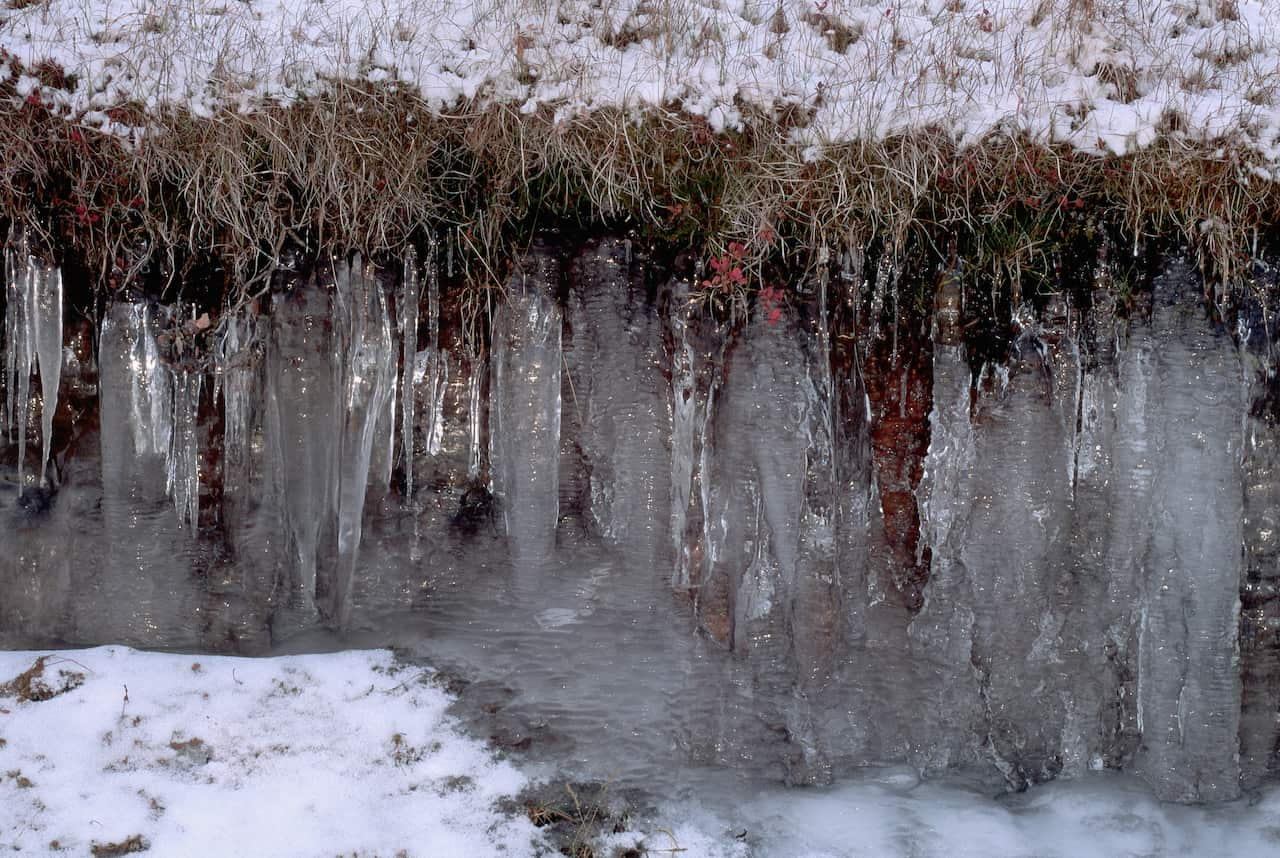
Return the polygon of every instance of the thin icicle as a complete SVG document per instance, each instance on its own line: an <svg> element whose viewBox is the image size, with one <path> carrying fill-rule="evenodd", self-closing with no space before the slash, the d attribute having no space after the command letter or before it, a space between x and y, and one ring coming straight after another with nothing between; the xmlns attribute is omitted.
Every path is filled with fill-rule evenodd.
<svg viewBox="0 0 1280 858"><path fill-rule="evenodd" d="M439 454L443 436L443 398L447 383L447 362L440 344L440 303L439 280L435 264L433 244L432 256L428 263L427 297L428 331L429 346L432 357L428 372L428 401L429 415L427 437L427 452L434 457Z"/></svg>
<svg viewBox="0 0 1280 858"><path fill-rule="evenodd" d="M34 311L30 326L34 341L34 350L40 371L42 396L41 420L42 424L42 457L40 461L39 482L44 485L51 454L53 420L57 409L62 367L63 321L63 286L60 268L31 260L31 270L35 281L32 293Z"/></svg>
<svg viewBox="0 0 1280 858"><path fill-rule="evenodd" d="M26 434L30 393L30 375L33 369L34 356L31 317L33 306L33 266L24 241L16 248L11 245L6 249L6 266L9 291L6 316L8 332L6 370L9 381L9 417L11 421L10 439L16 433L18 448L18 462L17 475L19 487L24 485L24 467L26 455Z"/></svg>
<svg viewBox="0 0 1280 858"><path fill-rule="evenodd" d="M166 488L174 503L179 523L193 534L198 530L199 509L198 436L197 431L198 409L203 373L187 369L180 369L173 372L173 408L171 441L166 470Z"/></svg>
<svg viewBox="0 0 1280 858"><path fill-rule="evenodd" d="M401 378L401 445L405 474L405 499L412 499L414 471L413 467L415 446L414 437L415 402L414 381L417 346L418 308L420 298L419 289L419 277L416 251L410 246L405 255L403 271L399 321L402 343ZM434 258L435 240L431 238L428 262L430 279L434 279Z"/></svg>
<svg viewBox="0 0 1280 858"><path fill-rule="evenodd" d="M468 478L473 482L479 478L482 465L483 448L482 441L482 384L487 371L486 361L478 356L473 362L471 375L468 380L468 435L469 439L468 460Z"/></svg>

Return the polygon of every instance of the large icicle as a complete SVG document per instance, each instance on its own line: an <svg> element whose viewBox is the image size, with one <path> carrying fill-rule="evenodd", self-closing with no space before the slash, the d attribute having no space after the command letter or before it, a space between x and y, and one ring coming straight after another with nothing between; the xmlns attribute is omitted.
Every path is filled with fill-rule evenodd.
<svg viewBox="0 0 1280 858"><path fill-rule="evenodd" d="M271 462L266 469L281 485L285 524L295 556L299 577L298 587L308 600L315 596L317 547L322 527L330 521L335 507L335 466L339 453L340 404L330 303L324 289L309 282L282 294L275 299L267 376L269 447Z"/></svg>
<svg viewBox="0 0 1280 858"><path fill-rule="evenodd" d="M269 319L251 308L246 308L233 315L226 316L215 348L216 376L223 404L222 515L226 531L236 541L243 540L246 530L248 511L261 503L249 489L253 479L251 441L265 412L262 370ZM272 476L267 485L277 488L281 483Z"/></svg>
<svg viewBox="0 0 1280 858"><path fill-rule="evenodd" d="M564 353L573 408L571 425L589 477L582 481L587 494L585 508L599 533L609 542L625 548L629 558L656 565L671 547L666 515L671 505L671 403L661 368L663 362L662 329L656 313L646 298L642 269L631 262L630 242L617 238L588 243L572 264L570 276L567 334ZM562 492L571 481L562 477Z"/></svg>
<svg viewBox="0 0 1280 858"><path fill-rule="evenodd" d="M491 367L490 416L491 480L500 505L510 548L515 555L535 559L551 554L559 515L559 458L561 417L562 333L561 314L553 295L559 276L554 255L537 247L523 261L523 270L517 271L507 284L506 298L494 319Z"/></svg>
<svg viewBox="0 0 1280 858"><path fill-rule="evenodd" d="M345 407L338 464L338 572L333 587L333 618L340 627L349 622L372 452L379 420L395 390L394 345L386 296L381 285L357 255L349 267L344 261L336 264L334 274L338 300L344 308L345 359L341 370L343 403Z"/></svg>
<svg viewBox="0 0 1280 858"><path fill-rule="evenodd" d="M976 455L977 432L970 415L972 378L963 340L962 289L958 271L943 276L936 295L933 335L933 381L930 441L919 486L921 545L930 551L931 567L922 607L909 626L910 645L922 690L923 704L909 726L914 739L913 762L923 770L939 770L977 757L976 740L965 726L980 723L978 677L972 661L976 622L975 595L960 555L966 541L965 522L970 494L970 481Z"/></svg>
<svg viewBox="0 0 1280 858"><path fill-rule="evenodd" d="M242 488L243 472L248 460L248 448L253 401L257 342L255 321L248 313L242 312L227 319L215 354L224 408L224 490L235 491Z"/></svg>
<svg viewBox="0 0 1280 858"><path fill-rule="evenodd" d="M131 376L129 399L134 446L139 455L167 456L170 449L173 427L172 390L169 372L162 362L155 334L154 310L144 303L128 304L122 312L127 316L127 338Z"/></svg>
<svg viewBox="0 0 1280 858"><path fill-rule="evenodd" d="M29 383L34 357L30 318L32 307L32 267L24 243L15 248L12 241L6 249L6 360L5 367L8 395L9 438L13 439L16 431L18 447L18 485L22 486L26 447L26 434L30 393Z"/></svg>
<svg viewBox="0 0 1280 858"><path fill-rule="evenodd" d="M1148 534L1138 630L1138 701L1142 740L1134 767L1150 781L1158 796L1166 800L1203 801L1230 799L1239 796L1239 753L1240 684L1237 643L1243 536L1242 424L1245 412L1240 355L1230 336L1214 327L1198 304L1202 286L1187 262L1176 261L1156 281L1151 328L1158 344L1149 405L1156 444L1150 518L1137 532Z"/></svg>
<svg viewBox="0 0 1280 858"><path fill-rule="evenodd" d="M31 329L34 341L34 349L41 379L42 400L41 411L42 435L42 456L40 461L39 482L45 484L51 452L53 421L57 408L63 356L63 288L60 268L30 258L29 263L33 279Z"/></svg>
<svg viewBox="0 0 1280 858"><path fill-rule="evenodd" d="M31 255L25 239L10 241L5 253L6 295L6 357L5 362L7 401L6 415L10 437L16 432L18 447L18 484L24 485L27 431L30 420L30 377L38 367L41 385L41 407L42 455L34 478L44 484L52 447L53 420L57 409L62 363L63 318L62 313L63 289L60 269Z"/></svg>
<svg viewBox="0 0 1280 858"><path fill-rule="evenodd" d="M681 590L688 590L693 580L691 552L686 548L686 529L695 488L694 469L698 451L698 429L694 347L690 341L689 323L689 289L687 281L674 280L671 286L670 304L667 318L671 352L670 365L672 412L671 448L672 452L671 472L673 563L672 585Z"/></svg>

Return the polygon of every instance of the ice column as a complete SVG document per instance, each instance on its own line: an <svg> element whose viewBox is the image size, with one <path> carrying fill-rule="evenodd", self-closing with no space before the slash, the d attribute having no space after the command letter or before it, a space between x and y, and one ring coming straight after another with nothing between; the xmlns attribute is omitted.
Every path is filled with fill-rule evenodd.
<svg viewBox="0 0 1280 858"><path fill-rule="evenodd" d="M333 617L340 626L348 623L362 531L362 524L375 432L395 389L394 348L388 304L384 290L371 272L365 269L358 255L349 266L344 262L336 263L334 275L337 294L344 310L344 362L341 368L341 392L345 408L338 465L338 572L333 594Z"/></svg>
<svg viewBox="0 0 1280 858"><path fill-rule="evenodd" d="M1237 642L1243 535L1242 429L1244 408L1239 351L1227 333L1214 329L1199 303L1200 283L1187 263L1178 261L1156 280L1152 327L1158 347L1149 402L1155 445L1149 526L1137 533L1149 533L1138 624L1138 714L1143 743L1134 763L1163 799L1184 801L1226 800L1238 796L1240 692Z"/></svg>
<svg viewBox="0 0 1280 858"><path fill-rule="evenodd" d="M278 296L273 309L267 378L268 473L281 485L285 525L297 562L300 589L309 599L315 595L317 547L322 527L331 520L335 509L335 469L340 449L338 432L341 425L337 369L329 299L324 289L314 284L300 285Z"/></svg>
<svg viewBox="0 0 1280 858"><path fill-rule="evenodd" d="M533 559L548 555L553 548L559 512L559 457L561 413L562 333L561 313L553 297L559 269L551 253L537 248L523 260L524 268L514 274L507 285L506 299L494 318L491 366L490 439L493 491L501 503L503 522L513 554Z"/></svg>

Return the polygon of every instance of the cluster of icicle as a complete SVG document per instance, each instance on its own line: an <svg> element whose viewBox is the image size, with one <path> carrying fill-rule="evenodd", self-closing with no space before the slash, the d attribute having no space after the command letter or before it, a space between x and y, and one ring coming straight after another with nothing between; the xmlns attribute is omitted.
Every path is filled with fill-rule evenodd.
<svg viewBox="0 0 1280 858"><path fill-rule="evenodd" d="M4 403L4 427L10 442L18 445L17 477L20 490L26 488L24 470L28 426L32 415L30 379L38 372L41 386L41 429L42 453L39 467L33 477L42 486L47 483L47 468L51 453L53 417L56 411L62 366L62 279L60 269L41 260L32 254L25 236L11 235L5 251L5 285L6 291L4 385L7 391Z"/></svg>
<svg viewBox="0 0 1280 858"><path fill-rule="evenodd" d="M180 359L173 342L183 320L177 310L148 301L117 301L106 309L99 332L99 360L105 413L119 414L132 460L163 461L166 486L180 526L196 534L200 516L199 406L207 372L224 409L224 487L234 505L250 488L251 438L260 427L266 440L264 473L280 490L281 507L304 591L315 596L317 542L328 529L337 534L338 562L337 591L331 594L333 619L345 623L358 556L367 487L388 490L397 452L403 461L405 499L413 496L417 386L422 385L427 410L421 451L434 455L439 451L443 430L442 408L449 366L439 342L440 304L434 239L423 271L412 248L405 255L398 296L393 300L361 257L331 263L332 289L299 288L309 297L285 297L268 318L247 307L223 315L214 334L211 361ZM63 283L60 269L32 253L24 236L14 233L5 247L5 345L1 425L9 442L18 444L18 484L46 484L62 368L63 334ZM42 423L42 455L37 473L30 473L25 447L37 407ZM419 353L419 305L425 296L427 341ZM34 402L32 378L39 378L42 405ZM261 393L265 384L266 408L255 409ZM473 468L478 469L479 454L472 450Z"/></svg>
<svg viewBox="0 0 1280 858"><path fill-rule="evenodd" d="M194 535L199 525L199 475L198 420L203 374L198 367L170 359L158 337L171 316L168 309L144 302L119 302L108 308L100 328L99 363L104 414L120 414L126 422L134 459L158 458L163 461L166 492L172 498L179 525ZM119 396L124 402L108 404L106 398ZM110 476L104 466L104 487Z"/></svg>
<svg viewBox="0 0 1280 858"><path fill-rule="evenodd" d="M337 568L326 611L338 625L347 623L369 487L383 495L389 490L397 449L403 464L405 499L412 499L417 385L426 384L426 453L439 450L446 363L439 347L439 292L433 245L426 267L428 345L418 353L421 274L416 254L411 248L405 255L399 293L394 301L383 288L373 268L358 257L331 263L332 289L301 282L279 297L269 320L248 309L224 317L215 349L216 382L223 399L225 490L231 496L249 486L250 442L255 424L261 426L265 443L263 471L279 489L282 516L298 574L298 588L313 599L316 595L317 556L322 536L331 531L337 535ZM259 376L256 355L265 355L265 371ZM255 414L253 404L261 401L263 414Z"/></svg>

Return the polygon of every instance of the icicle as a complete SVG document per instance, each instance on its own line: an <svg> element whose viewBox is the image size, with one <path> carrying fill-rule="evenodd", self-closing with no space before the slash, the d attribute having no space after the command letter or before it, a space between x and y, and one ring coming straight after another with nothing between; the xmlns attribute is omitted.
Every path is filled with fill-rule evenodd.
<svg viewBox="0 0 1280 858"><path fill-rule="evenodd" d="M383 496L389 491L395 458L396 417L398 393L398 386L395 382L400 355L393 348L382 357L388 364L385 370L393 380L388 395L376 414L376 425L374 431L369 478L369 488L375 492L375 496Z"/></svg>
<svg viewBox="0 0 1280 858"><path fill-rule="evenodd" d="M673 585L679 589L688 589L693 582L685 545L691 493L694 489L694 458L697 453L695 434L697 430L697 387L694 368L695 357L693 348L688 341L689 307L688 283L677 280L674 284L668 321L672 343L671 372L672 418L672 472L671 479L672 493Z"/></svg>
<svg viewBox="0 0 1280 858"><path fill-rule="evenodd" d="M57 408L62 366L63 322L62 310L63 300L63 286L60 268L42 264L32 260L31 267L34 279L33 297L34 313L30 322L41 380L42 396L42 457L40 461L40 483L44 485L51 451L53 421Z"/></svg>
<svg viewBox="0 0 1280 858"><path fill-rule="evenodd" d="M220 341L216 357L218 385L221 389L224 408L224 432L223 436L224 460L228 465L240 466L247 458L248 411L250 406L248 386L249 382L247 341L251 333L248 323L239 315L228 318Z"/></svg>
<svg viewBox="0 0 1280 858"><path fill-rule="evenodd" d="M223 482L222 515L229 533L238 532L240 523L252 503L248 490L251 478L250 442L254 423L266 410L260 403L264 393L260 376L264 334L263 320L250 308L226 317L214 354L216 370L214 398L222 397L224 420L222 478ZM268 486L280 486L279 479L269 478Z"/></svg>
<svg viewBox="0 0 1280 858"><path fill-rule="evenodd" d="M346 358L342 371L345 410L339 455L337 508L338 514L338 578L334 587L333 617L340 627L349 621L372 451L378 416L394 392L394 368L387 355L393 355L394 344L385 294L379 283L365 270L358 255L349 268L341 262L335 270L339 299L347 304Z"/></svg>
<svg viewBox="0 0 1280 858"><path fill-rule="evenodd" d="M25 240L16 249L12 245L6 249L6 266L8 289L6 324L7 331L6 370L9 382L9 418L11 422L10 439L16 427L18 450L17 478L20 487L24 485L23 473L26 455L26 434L30 393L30 375L33 368L34 354L31 316L33 311L33 261L27 254Z"/></svg>
<svg viewBox="0 0 1280 858"><path fill-rule="evenodd" d="M315 594L317 550L320 532L336 510L334 483L341 454L339 430L342 423L338 364L342 343L337 333L341 319L323 290L315 285L300 285L276 298L271 320L272 330L268 364L265 423L269 431L268 458L263 470L280 481L285 523L297 563L300 589L310 598Z"/></svg>
<svg viewBox="0 0 1280 858"><path fill-rule="evenodd" d="M438 278L435 267L433 246L432 256L428 264L428 291L427 300L429 349L432 356L428 374L428 402L429 414L427 438L427 452L434 457L439 454L443 436L443 398L447 383L447 363L440 345L440 299Z"/></svg>
<svg viewBox="0 0 1280 858"><path fill-rule="evenodd" d="M416 253L411 246L405 255L399 318L402 342L401 381L401 441L405 475L405 499L411 500L413 496L414 458L414 428L415 406L414 378L416 366L419 289L419 278ZM434 257L435 241L432 237L428 257L429 279L434 279Z"/></svg>
<svg viewBox="0 0 1280 858"><path fill-rule="evenodd" d="M199 400L203 373L186 369L173 371L173 407L171 443L166 470L166 488L174 503L179 523L193 534L198 530L199 507L198 441L197 426Z"/></svg>
<svg viewBox="0 0 1280 858"><path fill-rule="evenodd" d="M4 255L5 323L4 337L5 349L2 380L5 393L2 412L4 437L8 442L12 441L16 407L15 399L16 395L13 375L16 367L16 339L17 305L16 297L18 293L15 278L14 254L11 246L6 246Z"/></svg>
<svg viewBox="0 0 1280 858"><path fill-rule="evenodd" d="M173 428L172 395L169 373L161 362L150 312L146 304L130 304L124 312L127 318L131 380L130 391L131 425L134 436L135 449L139 455L167 455L170 448Z"/></svg>
<svg viewBox="0 0 1280 858"><path fill-rule="evenodd" d="M562 375L562 322L560 310L553 297L558 276L557 263L549 251L537 247L524 261L531 271L517 271L507 284L506 299L494 318L490 368L492 373L489 410L490 480L501 507L510 549L517 556L540 559L549 556L554 546L559 510L559 464Z"/></svg>
<svg viewBox="0 0 1280 858"><path fill-rule="evenodd" d="M6 339L5 369L7 394L5 416L9 437L13 439L15 427L18 447L17 478L20 486L25 485L26 437L30 414L31 374L39 368L42 396L41 416L42 454L35 478L43 485L51 452L53 419L57 409L62 365L62 281L60 269L35 258L29 251L25 238L15 240L12 235L5 254L7 306L5 325Z"/></svg>
<svg viewBox="0 0 1280 858"><path fill-rule="evenodd" d="M468 380L468 434L469 440L468 463L468 477L472 482L478 479L481 471L483 450L482 443L482 400L481 396L483 379L486 373L486 364L483 358L476 357L472 367L472 372Z"/></svg>

